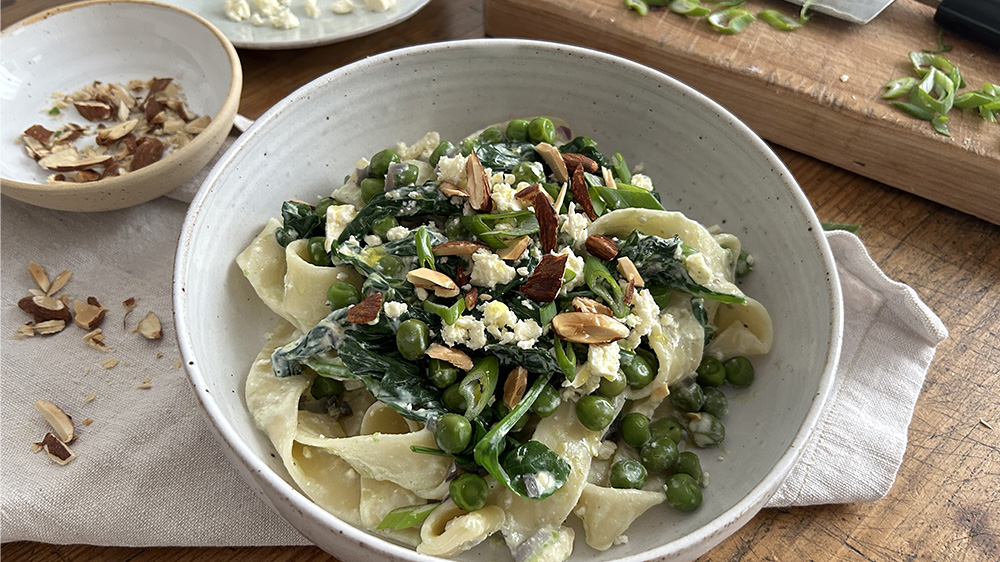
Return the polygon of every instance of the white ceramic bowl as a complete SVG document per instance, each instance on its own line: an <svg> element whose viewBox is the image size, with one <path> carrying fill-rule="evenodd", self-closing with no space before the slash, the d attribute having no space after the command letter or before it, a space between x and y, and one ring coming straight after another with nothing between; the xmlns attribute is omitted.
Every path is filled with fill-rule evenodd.
<svg viewBox="0 0 1000 562"><path fill-rule="evenodd" d="M98 0L62 6L34 15L3 30L2 79L3 120L0 129L3 194L39 206L66 211L98 211L118 209L148 201L167 193L190 179L212 159L228 133L239 104L243 73L234 47L213 25L189 11L145 0ZM71 93L94 81L124 84L133 79L148 80L153 77L170 77L182 86L191 112L212 117L211 124L185 147L168 152L161 161L125 175L87 183L47 183L46 179L51 173L34 162L17 143L25 129L38 123L54 131L67 122L93 126L70 109L58 116L47 115L54 92Z"/></svg>
<svg viewBox="0 0 1000 562"><path fill-rule="evenodd" d="M518 116L548 115L566 118L578 133L591 135L605 151L621 151L631 165L642 162L663 195L664 204L708 225L717 224L738 235L757 260L743 287L767 306L776 328L772 353L756 361L758 375L752 389L732 399L724 447L701 458L712 478L701 509L685 515L665 507L650 510L628 530L629 543L599 553L585 546L579 532L574 560L689 559L703 553L747 522L762 506L792 466L812 430L830 388L839 352L842 328L840 291L830 251L811 207L789 173L767 146L737 119L704 96L661 73L617 57L583 49L534 41L489 39L420 46L376 56L331 72L297 91L260 118L216 166L191 205L177 251L174 286L176 328L184 361L199 401L230 457L257 491L310 540L344 560L427 560L431 559L344 524L309 501L291 483L267 438L255 428L242 397L245 374L276 319L261 303L235 263L235 257L286 199L325 195L339 185L356 160L401 140L412 143L430 129L454 140L485 125ZM505 560L510 555L491 551L497 542L487 541L488 546L462 555L461 560Z"/></svg>

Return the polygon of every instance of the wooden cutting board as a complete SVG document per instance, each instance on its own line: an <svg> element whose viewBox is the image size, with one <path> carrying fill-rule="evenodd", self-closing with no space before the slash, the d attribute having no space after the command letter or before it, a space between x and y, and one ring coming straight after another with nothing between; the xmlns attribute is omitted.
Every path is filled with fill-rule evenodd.
<svg viewBox="0 0 1000 562"><path fill-rule="evenodd" d="M660 70L701 91L731 111L765 139L1000 225L1000 123L989 123L973 111L951 110L951 138L935 133L930 124L904 114L881 98L884 83L895 78L914 75L907 52L937 47L938 28L933 21L933 10L912 0L897 0L872 22L862 27L817 13L804 27L792 32L778 31L759 19L736 35L721 35L700 18L683 17L664 8L654 8L644 17L626 8L621 0L484 0L486 34L542 39L589 47L627 57ZM943 55L959 67L971 89L979 89L986 80L1000 85L1000 53L945 32L943 41L954 48ZM799 7L775 0L751 0L743 6L755 14L769 7L797 17ZM596 80L595 87L614 87Z"/></svg>

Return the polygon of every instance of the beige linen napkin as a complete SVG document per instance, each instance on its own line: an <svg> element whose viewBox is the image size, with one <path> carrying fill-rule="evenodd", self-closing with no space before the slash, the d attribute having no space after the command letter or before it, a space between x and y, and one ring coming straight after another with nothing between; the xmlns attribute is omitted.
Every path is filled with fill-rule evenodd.
<svg viewBox="0 0 1000 562"><path fill-rule="evenodd" d="M171 286L173 255L187 204L200 182L199 178L173 194L131 209L104 213L78 214L49 211L3 198L0 213L2 304L0 308L0 460L2 464L0 510L2 540L130 546L232 546L306 544L305 539L254 496L223 455L198 408L182 368L172 327ZM914 405L935 347L947 334L943 325L909 287L887 279L870 259L856 236L841 232L829 234L845 293L845 343L833 397L802 459L768 505L780 506L877 500L889 491L902 457ZM65 269L74 272L64 291L78 298L93 296L109 309L103 327L111 350L103 353L85 346L77 326L55 336L14 340L9 336L27 319L16 303L34 286L26 266L30 260L45 265L51 278ZM38 399L51 399L72 414L80 437L72 446L79 458L61 467L31 453L30 443L39 440L48 427L31 406ZM151 342L130 331L149 310L164 322L164 339ZM135 296L138 306L123 324L124 300ZM108 359L119 360L111 369L101 365Z"/></svg>

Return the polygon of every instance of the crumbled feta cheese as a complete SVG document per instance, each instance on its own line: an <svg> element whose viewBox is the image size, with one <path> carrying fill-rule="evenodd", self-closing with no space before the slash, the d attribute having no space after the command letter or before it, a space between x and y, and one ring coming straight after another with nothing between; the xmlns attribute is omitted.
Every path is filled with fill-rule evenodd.
<svg viewBox="0 0 1000 562"><path fill-rule="evenodd" d="M630 329L630 335L622 343L628 349L634 349L641 343L641 338L647 336L658 321L660 310L649 290L641 289L636 291L633 300L631 313L625 317L625 323Z"/></svg>
<svg viewBox="0 0 1000 562"><path fill-rule="evenodd" d="M494 207L494 212L508 212L524 210L527 206L523 200L516 197L517 190L511 187L509 183L497 183L492 186L491 196Z"/></svg>
<svg viewBox="0 0 1000 562"><path fill-rule="evenodd" d="M699 252L688 256L684 261L686 268L694 281L699 284L704 285L710 282L713 276L713 272L705 261L703 254Z"/></svg>
<svg viewBox="0 0 1000 562"><path fill-rule="evenodd" d="M314 19L319 17L321 14L318 4L318 0L305 0L304 9L307 16Z"/></svg>
<svg viewBox="0 0 1000 562"><path fill-rule="evenodd" d="M527 277L530 273L527 267L518 267L516 271L518 275L522 276L523 277Z"/></svg>
<svg viewBox="0 0 1000 562"><path fill-rule="evenodd" d="M399 240L405 238L410 234L410 230L407 227L397 226L390 229L386 232L386 240L392 241Z"/></svg>
<svg viewBox="0 0 1000 562"><path fill-rule="evenodd" d="M508 283L515 278L516 272L514 268L508 265L496 254L488 250L480 249L475 252L472 256L473 265L470 274L470 282L477 286L494 288L498 283L503 284Z"/></svg>
<svg viewBox="0 0 1000 562"><path fill-rule="evenodd" d="M465 186L467 177L466 172L466 157L460 154L453 157L443 156L439 159L436 171L438 181L450 183L460 188Z"/></svg>
<svg viewBox="0 0 1000 562"><path fill-rule="evenodd" d="M363 239L366 245L373 246L382 244L382 240L379 236L372 234L368 234L370 235L365 235Z"/></svg>
<svg viewBox="0 0 1000 562"><path fill-rule="evenodd" d="M654 191L654 186L652 182L651 178L643 174L632 174L631 185L650 191Z"/></svg>
<svg viewBox="0 0 1000 562"><path fill-rule="evenodd" d="M331 4L330 9L334 14L343 15L351 13L354 11L355 7L351 0L336 0Z"/></svg>
<svg viewBox="0 0 1000 562"><path fill-rule="evenodd" d="M584 259L576 255L571 248L565 247L555 255L567 255L565 270L573 272L574 276L572 280L564 282L560 290L560 294L564 295L585 283L585 278L583 273L584 265Z"/></svg>
<svg viewBox="0 0 1000 562"><path fill-rule="evenodd" d="M395 149L401 160L428 159L440 142L440 134L432 131L427 133L412 146L407 146L405 143L399 142Z"/></svg>
<svg viewBox="0 0 1000 562"><path fill-rule="evenodd" d="M384 12L396 6L397 0L364 0L365 6L370 10L376 12Z"/></svg>
<svg viewBox="0 0 1000 562"><path fill-rule="evenodd" d="M224 9L226 15L228 19L238 22L251 16L251 11L247 0L225 0Z"/></svg>
<svg viewBox="0 0 1000 562"><path fill-rule="evenodd" d="M541 327L533 320L519 320L515 314L501 301L491 301L484 304L479 308L483 311L483 323L487 332L495 338L502 344L514 344L523 349L528 349L534 346L536 340L542 333Z"/></svg>
<svg viewBox="0 0 1000 562"><path fill-rule="evenodd" d="M585 213L577 213L575 202L572 202L568 205L566 217L560 226L560 230L567 235L571 241L570 244L574 249L581 249L588 236L587 229L589 225L589 220Z"/></svg>
<svg viewBox="0 0 1000 562"><path fill-rule="evenodd" d="M449 346L464 345L471 349L475 350L480 349L486 345L487 339L483 322L467 315L464 315L459 317L455 323L450 325L444 324L442 326L441 333L444 343Z"/></svg>
<svg viewBox="0 0 1000 562"><path fill-rule="evenodd" d="M627 544L629 541L628 536L623 534L616 537L613 541L613 545L617 546Z"/></svg>
<svg viewBox="0 0 1000 562"><path fill-rule="evenodd" d="M596 457L597 459L604 460L610 459L615 453L617 450L617 444L613 441L609 440L605 440L601 442L599 451Z"/></svg>
<svg viewBox="0 0 1000 562"><path fill-rule="evenodd" d="M610 343L601 345L593 344L589 346L588 355L588 364L591 370L591 374L610 379L616 377L620 366L620 348L617 342Z"/></svg>
<svg viewBox="0 0 1000 562"><path fill-rule="evenodd" d="M415 287L415 293L418 299L422 301L426 300L428 298L429 294L427 290L420 287Z"/></svg>
<svg viewBox="0 0 1000 562"><path fill-rule="evenodd" d="M326 220L324 248L328 253L331 249L333 244L339 237L346 227L353 219L357 213L354 205L330 205L326 211Z"/></svg>
<svg viewBox="0 0 1000 562"><path fill-rule="evenodd" d="M395 319L407 312L408 306L405 302L389 301L382 306L387 317Z"/></svg>

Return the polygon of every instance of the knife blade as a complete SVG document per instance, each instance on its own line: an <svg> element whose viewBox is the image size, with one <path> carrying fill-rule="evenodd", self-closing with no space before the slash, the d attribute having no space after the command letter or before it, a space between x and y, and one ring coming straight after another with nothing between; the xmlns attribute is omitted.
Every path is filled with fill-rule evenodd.
<svg viewBox="0 0 1000 562"><path fill-rule="evenodd" d="M1000 0L915 0L936 9L934 19L939 25L964 37L981 43L995 49L1000 49ZM809 4L809 10L821 13L858 24L868 23L881 13L894 0L818 0ZM787 0L801 6L808 0Z"/></svg>

